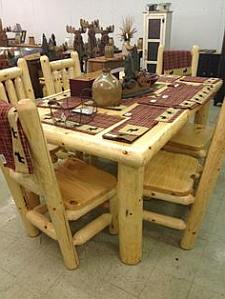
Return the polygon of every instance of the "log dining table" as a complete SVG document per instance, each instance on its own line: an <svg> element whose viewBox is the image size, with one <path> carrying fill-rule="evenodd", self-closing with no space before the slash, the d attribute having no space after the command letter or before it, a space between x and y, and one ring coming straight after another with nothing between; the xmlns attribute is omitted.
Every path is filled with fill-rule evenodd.
<svg viewBox="0 0 225 299"><path fill-rule="evenodd" d="M181 129L191 116L195 115L195 122L201 124L205 124L207 120L207 112L209 105L209 100L218 90L222 84L221 80L217 80L212 85L210 81L206 84L211 84L205 97L204 103L196 106L192 109L182 109L177 117L170 122L158 122L139 136L135 141L128 143L121 140L112 140L104 138L108 133L113 131L118 125L126 121L123 116L130 116L129 112L139 105L137 100L130 100L130 104L124 106L119 110L98 108L98 111L102 113L107 117L116 116L120 117L116 123L110 124L110 126L96 132L96 134L87 134L86 132L57 126L43 122L43 129L48 142L61 146L70 151L80 151L91 155L118 162L118 208L119 230L119 244L120 256L123 263L128 264L136 264L142 259L142 244L143 200L142 196L143 192L144 167L164 145ZM53 98L57 100L63 99L63 97L70 96L70 90L45 98L45 100L49 100ZM164 84L155 93L159 93L166 89L170 85L172 80L169 82L162 80ZM201 82L190 82L187 80L186 85L190 88L203 83ZM41 118L46 114L47 110L40 107L39 111ZM172 84L180 84L180 80L177 77Z"/></svg>

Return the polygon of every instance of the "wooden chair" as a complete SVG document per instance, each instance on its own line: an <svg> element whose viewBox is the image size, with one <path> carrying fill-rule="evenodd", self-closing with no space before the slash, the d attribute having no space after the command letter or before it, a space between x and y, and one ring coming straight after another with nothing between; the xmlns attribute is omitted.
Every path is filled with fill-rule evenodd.
<svg viewBox="0 0 225 299"><path fill-rule="evenodd" d="M23 58L19 58L16 67L7 68L7 69L0 70L0 100L6 101L15 105L19 100L27 98L34 100L35 97L32 85L28 68L26 60ZM59 150L59 146L56 146L52 144L48 144L48 148L51 154L53 160L57 160L56 159L55 153Z"/></svg>
<svg viewBox="0 0 225 299"><path fill-rule="evenodd" d="M165 149L173 152L177 152L191 155L198 158L206 157L207 147L212 137L212 129L205 124L201 124L202 120L198 116L198 111L195 118L195 123L188 122L170 141L165 147ZM165 74L197 76L197 72L199 56L199 47L195 45L193 46L191 51L164 50L164 46L160 44L158 51L157 63L157 67L156 71L158 75ZM207 118L207 113L208 105L206 105L205 110L205 118Z"/></svg>
<svg viewBox="0 0 225 299"><path fill-rule="evenodd" d="M48 57L44 55L45 56L41 56L40 60L43 74L44 78L44 83L46 91L46 96L48 96L69 89L69 79L72 79L81 75L80 63L79 60L78 53L74 51L72 52L71 53L71 58L64 59L50 62Z"/></svg>
<svg viewBox="0 0 225 299"><path fill-rule="evenodd" d="M0 70L0 99L4 100L13 104L16 104L18 100L26 98L30 98L30 99L34 100L35 98L32 86L28 69L25 59L21 58L18 61L18 66Z"/></svg>
<svg viewBox="0 0 225 299"><path fill-rule="evenodd" d="M172 228L180 230L184 230L184 235L180 246L185 249L189 249L193 247L196 239L207 208L207 204L216 182L225 152L225 101L220 112L219 118L214 131L213 138L210 145L202 171L196 158L186 155L173 153L165 151L160 151L150 162L145 171L144 190L144 196L160 199L165 201L187 206L189 207L189 211L185 220L159 213L155 213L145 210L143 214L144 220L160 224Z"/></svg>
<svg viewBox="0 0 225 299"><path fill-rule="evenodd" d="M158 49L156 73L159 75L165 74L176 75L183 75L196 76L197 74L198 63L199 57L199 47L195 45L193 46L191 51L175 50L165 50L163 45L160 45Z"/></svg>
<svg viewBox="0 0 225 299"><path fill-rule="evenodd" d="M79 263L78 257L74 246L81 245L109 225L112 233L117 233L116 214L104 213L72 235L69 224L69 221L77 220L98 206L105 202L110 200L111 211L116 210L116 180L113 176L86 163L77 159L69 159L58 164L57 168L54 170L47 147L37 109L32 100L28 99L24 99L15 104L8 112L9 132L13 148L11 152L13 156L14 170L9 168L10 164L5 164L5 168L1 162L1 167L16 205L28 234L33 237L39 234L39 230L43 232L53 239L58 241L64 260L65 264L69 269L73 269L77 267ZM44 197L44 202L40 203L36 196ZM7 134L3 134L0 138L6 138ZM31 196L26 197L29 190ZM5 144L10 144L7 139ZM20 123L16 120L18 116ZM24 145L24 140L28 143Z"/></svg>

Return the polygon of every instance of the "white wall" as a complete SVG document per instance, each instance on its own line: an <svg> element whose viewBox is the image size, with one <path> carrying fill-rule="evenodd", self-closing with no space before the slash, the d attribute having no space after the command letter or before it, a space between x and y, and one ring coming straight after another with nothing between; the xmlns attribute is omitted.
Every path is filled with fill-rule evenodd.
<svg viewBox="0 0 225 299"><path fill-rule="evenodd" d="M135 22L138 32L133 40L136 42L137 38L142 36L143 28L143 18L142 13L147 3L154 3L154 1L140 0L59 0L0 0L0 15L3 19L4 26L16 24L16 22L20 23L23 28L28 30L28 35L34 35L37 42L40 42L43 31L49 36L54 31L57 41L63 42L67 34L64 27L68 24L78 27L80 17L85 18L91 21L98 17L102 26L114 24L116 28L114 36L117 45L121 44L118 37L119 28L123 17L129 15L135 17ZM202 48L215 48L220 50L225 26L225 0L171 0L173 13L171 48L188 49L194 44L198 44Z"/></svg>

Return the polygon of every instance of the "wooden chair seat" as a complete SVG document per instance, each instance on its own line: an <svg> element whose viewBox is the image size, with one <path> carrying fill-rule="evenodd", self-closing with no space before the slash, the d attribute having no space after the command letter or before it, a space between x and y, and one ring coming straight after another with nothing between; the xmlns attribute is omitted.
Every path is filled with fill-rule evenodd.
<svg viewBox="0 0 225 299"><path fill-rule="evenodd" d="M213 130L212 128L201 125L188 122L167 144L164 148L167 150L177 152L191 154L196 157L202 157L206 156L207 148L210 143L213 134Z"/></svg>
<svg viewBox="0 0 225 299"><path fill-rule="evenodd" d="M200 170L198 160L192 157L186 155L180 154L175 154L170 152L164 151L160 151L150 162L146 168L145 172L144 183L144 190L149 190L179 196L184 196L192 193L193 189L194 179L198 174L199 170Z"/></svg>
<svg viewBox="0 0 225 299"><path fill-rule="evenodd" d="M80 160L76 159L69 159L62 164L59 168L55 170L57 179L64 203L66 208L72 210L77 210L82 208L88 205L96 199L106 194L116 186L116 178L108 173L107 173Z"/></svg>

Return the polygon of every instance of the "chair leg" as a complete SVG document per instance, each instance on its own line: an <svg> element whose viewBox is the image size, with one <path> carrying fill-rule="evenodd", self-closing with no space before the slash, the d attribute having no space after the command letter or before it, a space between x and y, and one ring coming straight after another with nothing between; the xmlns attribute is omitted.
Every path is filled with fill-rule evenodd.
<svg viewBox="0 0 225 299"><path fill-rule="evenodd" d="M202 199L203 200L198 200L201 202L195 202L192 206L187 218L186 222L186 226L183 237L180 244L181 248L188 250L192 249L194 247L198 234L201 225L204 218L206 211L207 203L208 202Z"/></svg>
<svg viewBox="0 0 225 299"><path fill-rule="evenodd" d="M79 261L77 253L73 244L72 236L68 221L65 216L65 214L64 207L60 206L56 208L48 208L52 223L53 223L61 251L66 267L71 270L77 268L79 264Z"/></svg>
<svg viewBox="0 0 225 299"><path fill-rule="evenodd" d="M118 222L118 200L117 195L114 195L110 200L110 212L112 216L112 220L109 228L109 232L112 234L118 234L119 229Z"/></svg>
<svg viewBox="0 0 225 299"><path fill-rule="evenodd" d="M12 179L9 175L7 170L2 167L2 170L13 198L21 217L23 223L27 233L30 237L36 237L40 232L34 225L30 223L30 221L26 218L26 214L28 211L26 200L26 196L22 187Z"/></svg>

